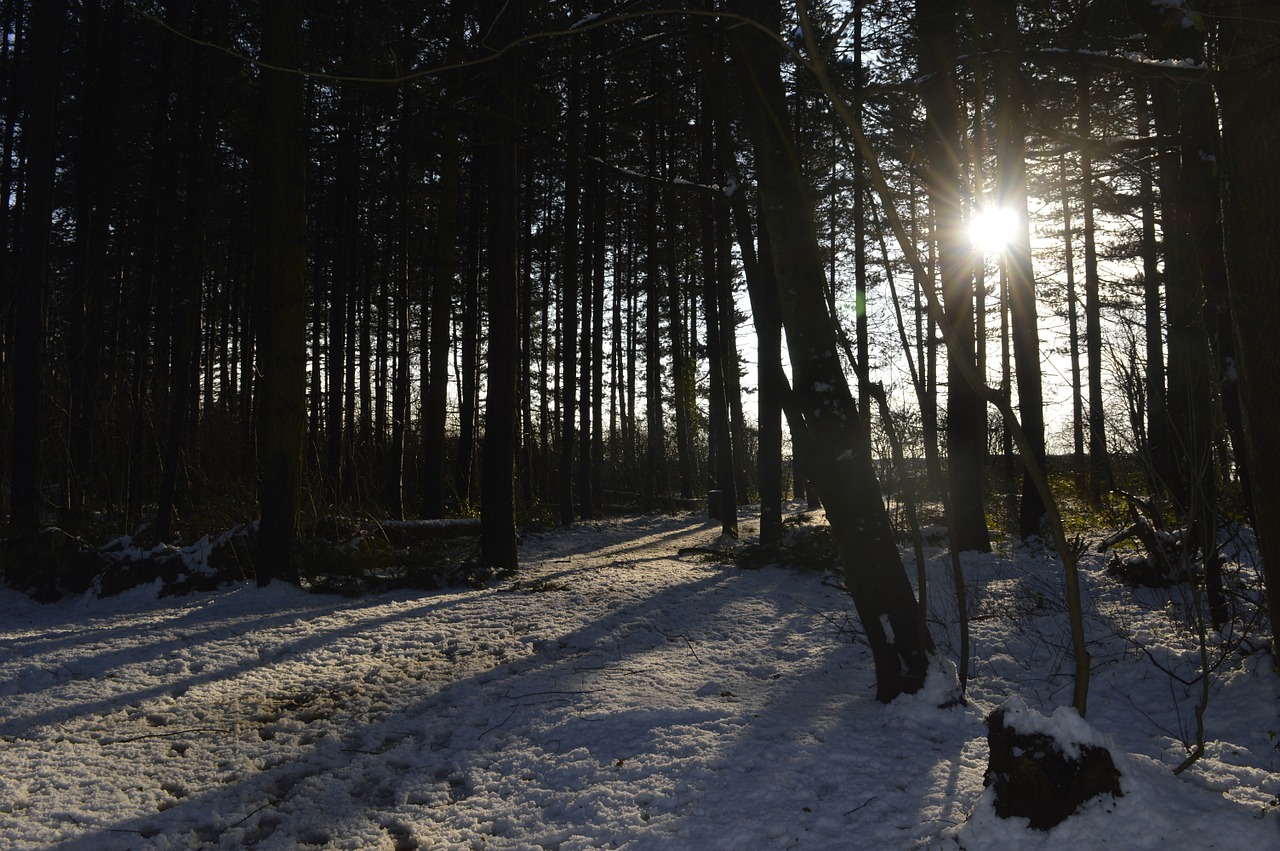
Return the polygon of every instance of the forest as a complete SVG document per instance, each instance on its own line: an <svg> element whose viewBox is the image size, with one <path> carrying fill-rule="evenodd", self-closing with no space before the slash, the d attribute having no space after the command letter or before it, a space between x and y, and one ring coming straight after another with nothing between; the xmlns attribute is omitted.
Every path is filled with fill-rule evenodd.
<svg viewBox="0 0 1280 851"><path fill-rule="evenodd" d="M853 824L876 847L1057 847L1054 842L1263 847L1273 839L1280 788L1273 633L1280 611L1280 395L1271 384L1280 314L1280 7L1272 0L698 0L694 1L0 0L0 358L0 740L0 842L68 847L669 847L839 847ZM1028 829L1010 827L1003 780L1050 738L1101 783L1066 833L1034 811ZM1007 748L1015 768L997 767L1004 734L1033 736Z"/></svg>
<svg viewBox="0 0 1280 851"><path fill-rule="evenodd" d="M1273 98L1280 42L1276 8L1257 0L780 3L432 3L4 0L2 15L3 414L4 579L41 600L155 578L167 551L216 535L237 577L302 582L341 558L320 543L376 530L397 553L448 535L476 536L472 576L516 571L522 532L625 512L706 508L735 541L740 506L759 505L758 547L780 546L784 496L823 506L845 582L874 651L878 696L886 701L923 684L931 642L899 544L943 524L953 553L989 552L1005 538L1045 541L1060 556L1069 597L1085 532L1142 544L1129 578L1162 583L1192 577L1219 629L1245 607L1220 552L1223 529L1242 523L1257 532L1265 597L1248 605L1280 616L1280 576L1265 549L1277 536L1277 396L1271 389L1279 114ZM111 556L124 536L150 554L153 572ZM1075 631L1077 678L1087 682L1088 652ZM397 556L375 553L346 571L382 568Z"/></svg>

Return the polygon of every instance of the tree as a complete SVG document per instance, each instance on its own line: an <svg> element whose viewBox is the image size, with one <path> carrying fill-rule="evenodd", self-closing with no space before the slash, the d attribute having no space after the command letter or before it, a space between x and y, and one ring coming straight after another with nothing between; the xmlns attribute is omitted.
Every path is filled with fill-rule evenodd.
<svg viewBox="0 0 1280 851"><path fill-rule="evenodd" d="M708 360L709 427L708 443L710 448L708 476L714 500L710 506L711 517L721 520L723 534L737 538L737 505L726 374L730 366L726 352L728 345L724 338L729 324L721 314L721 259L718 251L716 207L720 200L704 192L699 199L700 238L703 286L702 290L703 310ZM700 96L700 159L704 184L715 184L714 148L709 89L705 84Z"/></svg>
<svg viewBox="0 0 1280 851"><path fill-rule="evenodd" d="M209 104L213 81L210 76L215 64L190 60L184 64L178 96L178 132L184 140L183 204L178 266L170 297L167 327L169 334L168 430L162 445L162 474L154 529L159 540L168 542L172 539L171 523L189 435L193 399L198 388L197 358L200 350L206 262L206 236L208 209L206 189L211 182L213 130ZM208 27L207 9L199 3L188 10L189 19L183 25ZM296 118L301 125L301 107Z"/></svg>
<svg viewBox="0 0 1280 851"><path fill-rule="evenodd" d="M301 496L302 456L306 423L305 388L306 327L306 221L305 190L306 148L303 126L304 82L297 72L262 70L262 136L259 171L257 272L255 282L258 329L255 395L259 501L261 516L257 565L258 584L265 585L278 576L295 583L299 580L293 554ZM263 4L262 57L274 66L287 69L300 67L303 17L301 0L272 0Z"/></svg>
<svg viewBox="0 0 1280 851"><path fill-rule="evenodd" d="M776 41L755 28L738 31L734 70L744 101L745 121L754 153L758 184L780 297L781 314L793 371L795 393L801 402L806 431L818 460L812 467L840 555L846 582L874 655L878 699L888 702L903 692L916 692L923 683L927 666L926 633L920 627L915 598L908 581L872 464L870 442L840 364L833 322L826 308L825 280L809 198L789 124ZM780 11L776 0L754 0L742 4L744 11L772 33L779 31Z"/></svg>
<svg viewBox="0 0 1280 851"><path fill-rule="evenodd" d="M990 551L991 545L985 517L983 487L986 446L985 402L964 378L965 365L958 363L962 358L971 370L976 365L972 265L965 221L962 185L956 50L957 0L918 0L916 8L915 26L919 43L919 70L922 77L921 96L926 108L925 181L933 211L933 222L939 261L940 284L947 315L955 338L948 346L947 443L952 545L960 551Z"/></svg>
<svg viewBox="0 0 1280 851"><path fill-rule="evenodd" d="M55 175L55 125L58 102L59 57L61 50L61 36L66 16L64 0L51 0L34 5L28 36L31 83L27 91L24 110L23 141L26 150L25 203L14 305L14 336L11 353L13 416L10 444L10 522L19 533L35 533L40 522L38 481L39 473L42 395L44 390L46 316L49 281L48 246L51 232Z"/></svg>
<svg viewBox="0 0 1280 851"><path fill-rule="evenodd" d="M1220 104L1225 185L1224 213L1228 280L1240 361L1236 366L1245 423L1245 446L1252 472L1255 519L1262 552L1269 616L1274 630L1280 622L1280 451L1280 395L1274 391L1274 332L1280 325L1280 303L1275 296L1275 270L1280 267L1280 247L1274 236L1280 232L1280 210L1275 203L1280 194L1280 113L1274 108L1273 95L1280 83L1280 8L1266 0L1216 0L1219 51L1217 89Z"/></svg>
<svg viewBox="0 0 1280 851"><path fill-rule="evenodd" d="M580 201L579 181L581 88L575 54L570 64L565 122L566 136L563 230L563 246L561 256L560 332L561 336L562 394L559 401L562 419L560 441L559 496L559 518L561 523L571 524L576 516L573 486L574 472L573 464L577 430L576 419L578 340L579 258L579 223Z"/></svg>
<svg viewBox="0 0 1280 851"><path fill-rule="evenodd" d="M445 105L445 114L442 124L442 144L435 235L435 266L430 297L428 354L424 371L428 373L428 390L423 403L423 463L424 515L431 518L443 517L445 513L445 456L449 370L450 331L457 264L457 217L459 205L460 145L461 122L452 97ZM449 57L455 61L461 50L462 26L460 4L453 2L450 6L449 31ZM451 78L447 91L456 98L457 82Z"/></svg>
<svg viewBox="0 0 1280 851"><path fill-rule="evenodd" d="M1020 43L1016 3L990 3L998 35L998 50L993 61L997 82L997 195L999 206L1017 216L1017 229L1005 252L1014 354L1016 365L1020 421L1032 448L1036 463L1042 470L1046 462L1040 348L1028 208L1025 125L1023 114L1025 97L1018 66ZM1017 534L1024 540L1040 534L1045 508L1029 472L1024 469Z"/></svg>
<svg viewBox="0 0 1280 851"><path fill-rule="evenodd" d="M488 181L488 244L489 266L488 297L489 338L488 353L488 388L483 446L481 537L481 558L485 565L512 572L517 566L516 537L514 514L514 471L517 430L516 368L519 354L518 324L520 279L517 250L520 226L517 200L519 196L518 93L516 82L520 68L511 53L490 63L487 140L489 145L484 156ZM520 34L521 5L518 0L491 0L483 5L489 24L490 49L497 50L513 42Z"/></svg>

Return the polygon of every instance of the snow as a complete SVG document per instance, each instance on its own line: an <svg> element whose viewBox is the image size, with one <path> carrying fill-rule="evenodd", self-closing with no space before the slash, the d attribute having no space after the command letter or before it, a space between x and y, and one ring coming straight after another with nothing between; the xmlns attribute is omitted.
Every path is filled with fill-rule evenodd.
<svg viewBox="0 0 1280 851"><path fill-rule="evenodd" d="M871 660L849 599L833 578L774 566L748 571L679 549L715 545L719 525L689 515L632 517L584 523L525 540L519 576L480 590L404 591L357 599L312 595L281 583L158 600L155 587L40 606L5 588L0 599L0 847L90 849L260 848L726 849L1163 847L1250 849L1280 847L1277 682L1271 658L1261 652L1230 654L1212 683L1205 757L1175 777L1198 692L1153 665L1152 656L1180 678L1194 677L1195 645L1180 629L1178 592L1124 589L1103 574L1101 557L1089 554L1081 567L1091 602L1087 620L1094 671L1087 721L1070 711L1070 647L1056 562L1033 548L964 558L973 615L973 655L966 704L941 710L954 694L956 634L945 550L928 550L933 636L943 651L921 692L886 705L875 702ZM1003 704L1024 723L1074 742L1106 742L1122 772L1123 798L1097 799L1047 833L996 816L984 786L986 715Z"/></svg>

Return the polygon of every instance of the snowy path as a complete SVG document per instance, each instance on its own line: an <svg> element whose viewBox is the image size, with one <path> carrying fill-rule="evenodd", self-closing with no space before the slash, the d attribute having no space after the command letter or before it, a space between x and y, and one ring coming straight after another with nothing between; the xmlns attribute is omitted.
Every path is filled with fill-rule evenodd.
<svg viewBox="0 0 1280 851"><path fill-rule="evenodd" d="M81 600L40 607L4 590L0 605L0 847L88 849L163 848L879 848L958 847L943 831L963 823L982 793L986 704L942 711L925 696L875 703L869 654L853 642L849 599L814 576L773 569L745 571L677 554L678 548L709 544L716 530L695 517L644 517L582 525L524 545L518 581L479 591L403 592L360 600L312 596L287 587L247 588L160 602L143 589L113 600ZM1231 824L1232 843L1197 847L1258 848L1279 837L1276 822L1144 763L1123 800L1078 816L1048 835L979 817L958 834L971 847L990 847L1010 835L1026 848L1120 836L1106 811L1157 805L1177 782L1177 798ZM1279 789L1273 767L1241 779ZM1179 817L1166 835L1195 841ZM1144 814L1132 835L1155 840Z"/></svg>

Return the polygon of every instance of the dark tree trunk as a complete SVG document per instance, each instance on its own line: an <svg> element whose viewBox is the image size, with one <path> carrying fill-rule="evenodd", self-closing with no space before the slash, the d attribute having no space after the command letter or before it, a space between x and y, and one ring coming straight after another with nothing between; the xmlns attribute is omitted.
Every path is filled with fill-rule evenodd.
<svg viewBox="0 0 1280 851"><path fill-rule="evenodd" d="M464 504L470 502L472 484L475 472L475 453L478 401L480 340L479 291L480 260L479 253L482 213L486 201L482 189L482 179L477 158L472 156L468 208L468 227L463 267L463 285L461 313L461 373L459 377L459 431L456 484L459 501Z"/></svg>
<svg viewBox="0 0 1280 851"><path fill-rule="evenodd" d="M603 490L604 448L603 414L605 394L604 381L604 344L606 337L604 318L607 233L607 194L602 167L594 166L592 179L595 189L595 201L592 214L595 218L590 270L592 322L591 351L591 395L590 470L582 476L584 489L589 484L589 501L584 502L584 516L596 514ZM604 130L602 121L598 119L594 155L597 162L604 156ZM597 105L593 113L597 115L603 110L603 82L597 72L592 79L592 87L600 89L596 92Z"/></svg>
<svg viewBox="0 0 1280 851"><path fill-rule="evenodd" d="M839 362L832 318L825 309L824 277L809 199L811 190L804 182L789 127L776 45L769 37L744 29L737 36L741 48L736 66L749 131L755 151L761 198L772 250L780 300L795 382L795 391L803 407L807 432L818 460L814 468L851 595L875 659L878 699L888 702L902 692L914 692L922 685L928 662L915 598L907 578L872 464L870 444ZM780 18L776 0L760 0L744 4L757 19L776 31Z"/></svg>
<svg viewBox="0 0 1280 851"><path fill-rule="evenodd" d="M704 193L700 199L699 216L700 220L703 285L702 292L709 376L708 380L709 432L708 436L710 493L719 501L710 506L711 517L721 520L723 534L737 537L737 504L735 484L733 450L727 401L725 376L728 366L723 339L724 326L720 312L719 256L716 235L715 199ZM707 91L703 90L700 128L702 173L704 184L714 183L712 127Z"/></svg>
<svg viewBox="0 0 1280 851"><path fill-rule="evenodd" d="M1174 481L1175 467L1170 437L1165 385L1162 280L1159 268L1159 248L1156 235L1156 207L1154 167L1144 163L1140 178L1142 214L1141 249L1143 265L1146 370L1145 375L1146 420L1145 425L1146 448L1150 466L1149 483L1152 495L1162 491L1164 482ZM1137 99L1138 135L1144 137L1150 134L1149 97L1144 84Z"/></svg>
<svg viewBox="0 0 1280 851"><path fill-rule="evenodd" d="M460 190L460 142L461 124L456 110L449 104L442 123L439 198L436 219L434 276L431 289L429 353L424 370L429 373L428 392L423 404L423 462L424 515L429 518L444 518L446 510L446 432L449 372L450 334L457 267L457 219ZM459 4L450 4L450 57L455 59L460 49L462 24Z"/></svg>
<svg viewBox="0 0 1280 851"><path fill-rule="evenodd" d="M1152 82L1155 127L1166 143L1159 157L1168 334L1167 406L1171 441L1177 461L1175 478L1167 485L1178 513L1187 519L1192 539L1204 554L1207 592L1213 624L1220 627L1227 617L1219 560L1215 557L1217 481L1213 444L1216 429L1214 355L1210 342L1218 323L1211 310L1220 306L1225 312L1225 272L1217 166L1217 115L1209 80L1180 84L1160 77ZM1147 10L1148 49L1154 56L1205 59L1204 36L1197 30L1183 25L1184 10L1153 6ZM1237 400L1229 393L1221 399L1224 405Z"/></svg>
<svg viewBox="0 0 1280 851"><path fill-rule="evenodd" d="M1077 287L1075 271L1073 229L1065 155L1059 159L1059 171L1060 189L1063 217L1064 258L1068 323L1069 329L1069 354L1071 373L1073 451L1077 468L1084 462L1084 430L1082 388L1080 361L1080 344Z"/></svg>
<svg viewBox="0 0 1280 851"><path fill-rule="evenodd" d="M673 200L669 196L664 199L663 209L666 240L666 255L670 346L672 362L674 395L677 480L680 496L686 500L693 497L694 463L691 441L691 415L693 388L690 347L686 340L685 312L682 305L683 297L679 267L676 261L676 232Z"/></svg>
<svg viewBox="0 0 1280 851"><path fill-rule="evenodd" d="M168 84L172 75L173 40L165 39L162 43L158 65L162 84L157 86L153 108L154 123L151 132L153 161L147 171L149 191L145 194L138 280L129 309L128 345L131 351L129 447L128 452L128 479L124 529L133 532L142 520L143 506L153 492L150 460L155 456L151 423L154 340L156 336L153 305L160 280L169 273L169 230L166 224L172 216L171 194L163 189L177 178L173 174L173 146L169 132L169 104L172 91ZM250 388L252 346L245 346L244 388Z"/></svg>
<svg viewBox="0 0 1280 851"><path fill-rule="evenodd" d="M583 256L581 260L581 328L579 358L579 395L578 406L580 446L578 454L577 483L578 512L581 517L590 518L595 515L594 466L596 441L600 438L593 429L595 405L599 389L595 384L596 338L602 331L596 322L596 291L595 268L596 253L604 239L602 207L603 201L600 174L600 116L602 91L598 63L593 60L590 64L586 112L586 148L590 162L585 169Z"/></svg>
<svg viewBox="0 0 1280 851"><path fill-rule="evenodd" d="M210 65L190 60L184 67L184 85L179 94L179 131L187 141L185 184L185 203L177 279L171 303L169 362L168 427L161 454L162 471L154 533L163 542L172 538L171 523L176 504L190 417L198 392L198 360L201 349L201 316L204 294L203 282L206 258L207 187L211 184L213 131L208 102L211 88ZM208 26L202 16L209 10L201 4L193 9L185 26L201 32Z"/></svg>
<svg viewBox="0 0 1280 851"><path fill-rule="evenodd" d="M84 4L82 13L84 66L82 80L80 144L77 149L78 169L74 292L69 308L67 349L70 384L68 400L69 429L63 527L78 532L83 522L87 492L95 470L92 435L100 389L95 380L101 373L99 360L101 347L103 305L108 285L107 238L112 205L115 147L112 108L117 70L117 52L109 48L118 41L120 9L104 11L102 0L90 0Z"/></svg>
<svg viewBox="0 0 1280 851"><path fill-rule="evenodd" d="M866 244L868 240L866 204L867 193L865 160L862 151L855 147L853 154L853 194L855 286L855 336L858 376L858 404L866 427L870 429L870 334L867 309L868 281ZM854 115L862 122L865 83L863 25L864 7L859 5L852 11L854 35L853 56L855 71L853 105Z"/></svg>
<svg viewBox="0 0 1280 851"><path fill-rule="evenodd" d="M1268 0L1220 0L1216 3L1219 58L1218 93L1221 110L1223 160L1226 182L1224 217L1226 236L1228 279L1239 355L1239 387L1245 423L1244 441L1251 469L1256 523L1261 545L1268 609L1272 625L1280 624L1280 452L1280 395L1274 390L1274 330L1280 327L1280 300L1276 299L1275 270L1280 267L1280 211L1275 200L1280 197L1280 113L1274 107L1274 94L1280 86L1280 8Z"/></svg>
<svg viewBox="0 0 1280 851"><path fill-rule="evenodd" d="M731 199L736 228L747 281L753 321L757 333L758 485L760 496L760 544L779 543L782 533L782 502L783 496L782 465L781 354L782 323L777 284L768 232L763 215L759 216L759 251L757 255L750 227L751 220L743 190L739 189Z"/></svg>
<svg viewBox="0 0 1280 851"><path fill-rule="evenodd" d="M1113 486L1113 474L1107 447L1101 364L1102 354L1100 284L1096 243L1093 162L1092 154L1087 147L1080 154L1080 178L1083 225L1086 346L1087 367L1090 480L1096 496ZM1084 73L1078 84L1080 99L1079 105L1078 134L1082 140L1091 136L1091 80Z"/></svg>
<svg viewBox="0 0 1280 851"><path fill-rule="evenodd" d="M666 445L662 398L663 389L660 338L661 298L662 288L658 239L658 191L652 180L645 187L645 331L646 457L644 466L643 495L646 503L652 506L667 487L666 464ZM646 124L646 151L650 174L657 174L656 119L651 113Z"/></svg>
<svg viewBox="0 0 1280 851"><path fill-rule="evenodd" d="M405 462L409 415L410 361L410 323L409 296L414 265L411 258L410 226L416 217L411 201L410 185L413 179L408 162L409 148L403 130L399 125L395 131L396 161L400 167L396 176L396 248L393 275L395 290L395 351L391 398L391 433L387 456L385 494L388 512L394 519L405 519Z"/></svg>
<svg viewBox="0 0 1280 851"><path fill-rule="evenodd" d="M570 60L566 115L565 190L559 321L561 344L562 385L560 401L561 426L558 500L561 523L568 524L575 520L574 477L574 454L576 441L578 324L580 260L580 133L581 87L576 52Z"/></svg>
<svg viewBox="0 0 1280 851"><path fill-rule="evenodd" d="M489 323L486 413L483 453L481 533L480 537L481 561L506 572L517 569L516 535L514 517L514 471L517 428L516 370L519 357L519 287L518 250L520 231L519 214L518 133L519 102L515 84L519 71L514 53L491 63L487 101L490 105L485 158L489 193L487 221L489 272L487 299ZM519 37L521 12L519 0L489 0L484 7L493 22L489 30L494 45L507 45Z"/></svg>
<svg viewBox="0 0 1280 851"><path fill-rule="evenodd" d="M34 5L27 37L29 82L24 107L23 137L26 159L24 209L13 313L14 336L10 353L12 381L13 421L10 436L10 523L19 534L34 534L40 522L40 502L38 488L48 280L49 276L47 252L51 231L55 174L55 129L58 98L59 55L66 12L64 0L44 0Z"/></svg>
<svg viewBox="0 0 1280 851"><path fill-rule="evenodd" d="M997 132L998 194L1000 207L1018 215L1018 231L1006 254L1013 345L1018 387L1019 415L1038 469L1044 469L1046 463L1040 347L1028 211L1024 101L1025 95L1017 64L1020 47L1016 3L1003 5L992 3L992 11L998 23L999 47L994 61L997 78ZM1041 534L1045 508L1029 472L1024 471L1019 511L1019 536L1024 540Z"/></svg>
<svg viewBox="0 0 1280 851"><path fill-rule="evenodd" d="M258 344L256 395L257 425L258 489L261 514L256 579L261 586L278 577L296 583L298 579L294 547L301 496L302 459L306 422L305 387L306 330L306 228L305 173L307 158L303 121L304 89L301 75L262 70L262 137L259 172L257 274L255 283ZM301 0L276 0L264 7L262 56L269 62L287 68L300 67L303 14Z"/></svg>
<svg viewBox="0 0 1280 851"><path fill-rule="evenodd" d="M973 306L972 260L966 231L960 169L959 91L955 78L956 0L918 0L916 8L916 26L920 41L919 70L925 80L920 91L927 110L926 179L933 210L943 300L955 340L948 347L947 440L952 542L956 550L990 552L991 545L985 517L984 474L986 450L985 402L964 378L962 359L972 367L976 363Z"/></svg>

